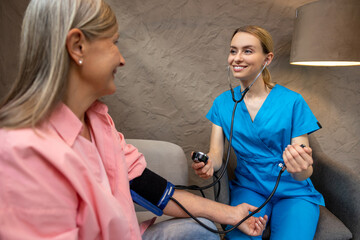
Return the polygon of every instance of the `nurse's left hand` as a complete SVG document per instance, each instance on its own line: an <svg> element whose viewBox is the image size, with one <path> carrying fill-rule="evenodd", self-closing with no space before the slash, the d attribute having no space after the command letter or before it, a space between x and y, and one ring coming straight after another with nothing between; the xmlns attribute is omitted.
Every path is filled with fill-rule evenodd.
<svg viewBox="0 0 360 240"><path fill-rule="evenodd" d="M312 153L312 149L309 147L301 147L299 144L295 143L291 145L288 145L285 149L283 153L283 159L289 173L291 173L294 179L301 181L306 179L312 175L312 166L313 162Z"/></svg>

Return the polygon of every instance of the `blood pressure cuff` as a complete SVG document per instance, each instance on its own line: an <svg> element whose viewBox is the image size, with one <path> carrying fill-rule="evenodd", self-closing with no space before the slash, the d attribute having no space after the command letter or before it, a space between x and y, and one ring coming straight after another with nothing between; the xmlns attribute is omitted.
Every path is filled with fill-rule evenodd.
<svg viewBox="0 0 360 240"><path fill-rule="evenodd" d="M163 214L163 210L169 201L174 192L174 185L155 173L146 168L142 174L142 175L130 181L130 191L133 201L143 207L157 215L160 216Z"/></svg>

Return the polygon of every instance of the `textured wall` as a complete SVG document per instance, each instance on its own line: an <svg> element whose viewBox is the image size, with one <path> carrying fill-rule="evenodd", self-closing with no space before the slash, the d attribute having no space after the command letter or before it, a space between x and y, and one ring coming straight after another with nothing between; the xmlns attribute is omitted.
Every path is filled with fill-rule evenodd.
<svg viewBox="0 0 360 240"><path fill-rule="evenodd" d="M340 161L359 166L358 162L354 161L360 153L359 139L360 133L360 97L360 67L347 67L339 68L290 66L289 57L295 12L296 7L313 1L307 0L223 0L159 0L143 1L107 0L118 16L120 28L120 38L119 47L126 60L126 66L118 71L116 79L117 94L102 99L107 103L119 131L123 132L127 138L139 138L165 140L181 145L187 154L194 150L208 151L211 124L205 117L215 97L228 88L226 77L226 61L228 53L230 38L234 29L244 24L256 24L264 27L273 35L275 46L275 58L269 68L275 81L302 94L323 126L323 129L315 133L324 151ZM22 13L27 5L28 0L0 0L0 7L0 73L1 95L6 92L16 72L17 45Z"/></svg>

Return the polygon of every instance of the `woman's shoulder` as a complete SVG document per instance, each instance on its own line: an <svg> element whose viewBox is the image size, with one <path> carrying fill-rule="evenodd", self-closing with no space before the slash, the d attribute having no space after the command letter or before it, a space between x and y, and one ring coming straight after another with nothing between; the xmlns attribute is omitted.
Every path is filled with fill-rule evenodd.
<svg viewBox="0 0 360 240"><path fill-rule="evenodd" d="M280 92L290 94L296 94L294 95L300 94L295 91L290 89L289 88L279 84L276 84L273 89L275 89Z"/></svg>
<svg viewBox="0 0 360 240"><path fill-rule="evenodd" d="M302 98L301 94L284 86L277 84L276 84L273 89L279 96L289 99L295 100L302 99Z"/></svg>
<svg viewBox="0 0 360 240"><path fill-rule="evenodd" d="M227 90L218 95L215 99L215 101L222 101L230 99L232 99L231 92L230 90Z"/></svg>
<svg viewBox="0 0 360 240"><path fill-rule="evenodd" d="M48 129L28 128L23 128L19 129L0 129L0 152L4 153L6 152L10 153L11 152L18 154L28 154L51 153L58 152L57 150L61 149L62 145L58 138L52 131Z"/></svg>
<svg viewBox="0 0 360 240"><path fill-rule="evenodd" d="M40 135L35 134L39 131L34 130L36 129L25 127L27 128L10 129L12 128L1 128L0 131L0 139L1 143L5 142L14 144L19 143L27 143L31 144L34 140L40 137Z"/></svg>

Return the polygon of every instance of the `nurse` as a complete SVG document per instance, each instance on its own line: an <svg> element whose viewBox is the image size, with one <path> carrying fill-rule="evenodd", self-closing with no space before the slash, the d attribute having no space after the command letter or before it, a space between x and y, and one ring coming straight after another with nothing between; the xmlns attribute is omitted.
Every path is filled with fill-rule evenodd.
<svg viewBox="0 0 360 240"><path fill-rule="evenodd" d="M234 120L232 146L237 157L237 166L235 170L235 178L230 184L231 206L246 202L259 207L267 198L273 189L280 170L279 163L286 164L287 170L283 174L278 188L272 200L261 210L260 214L267 214L270 218L271 238L279 240L284 239L313 239L316 229L319 216L319 205L324 205L324 200L321 194L315 190L310 178L313 172L313 165L312 151L309 146L308 135L321 128L321 126L304 100L301 95L271 81L270 73L266 67L273 59L273 42L270 34L262 28L257 26L245 26L236 30L232 37L228 59L229 69L235 78L239 80L240 85L234 89L235 99L240 99L244 90L252 84L243 101L237 105ZM233 107L234 103L230 89L217 97L207 115L208 119L213 123L211 137L208 163L193 163L192 167L199 176L205 179L209 178L221 167L224 150L224 137L229 140ZM247 236L236 229L226 236L227 239L261 239L261 236L255 237ZM260 72L258 79L254 81ZM304 149L301 145L305 145Z"/></svg>

